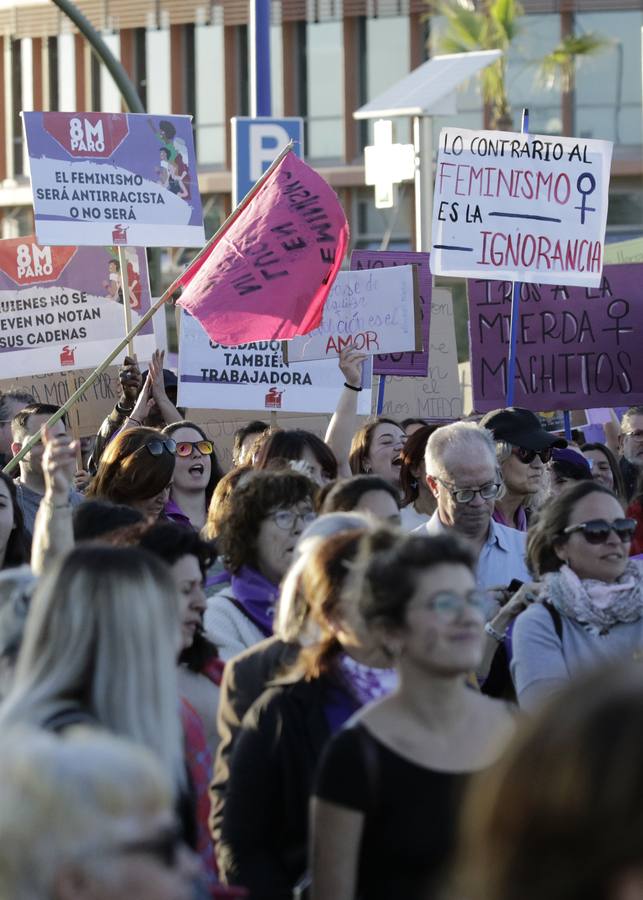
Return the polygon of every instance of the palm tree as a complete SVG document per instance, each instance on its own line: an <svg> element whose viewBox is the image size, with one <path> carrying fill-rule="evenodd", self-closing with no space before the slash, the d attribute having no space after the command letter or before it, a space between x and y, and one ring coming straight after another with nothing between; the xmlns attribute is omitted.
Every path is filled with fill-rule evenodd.
<svg viewBox="0 0 643 900"><path fill-rule="evenodd" d="M521 31L524 11L518 0L432 0L426 0L432 13L444 17L445 27L438 37L438 48L445 53L458 53L476 50L501 49L504 55L497 62L483 70L480 77L483 99L490 109L491 127L501 130L511 130L513 125L506 84L507 52L512 42ZM601 51L611 43L608 39L589 33L581 35L570 34L563 37L557 46L538 63L538 77L549 90L558 84L571 102L576 66L580 60ZM570 102L563 102L563 133L574 134L569 112L574 105Z"/></svg>
<svg viewBox="0 0 643 900"><path fill-rule="evenodd" d="M509 131L512 127L511 110L507 94L506 79L507 51L520 30L520 20L524 12L519 0L488 0L478 6L471 0L427 0L432 12L446 19L446 29L439 35L438 44L441 53L459 53L480 50L498 49L503 51L502 57L482 71L480 76L483 99L491 110L491 127Z"/></svg>

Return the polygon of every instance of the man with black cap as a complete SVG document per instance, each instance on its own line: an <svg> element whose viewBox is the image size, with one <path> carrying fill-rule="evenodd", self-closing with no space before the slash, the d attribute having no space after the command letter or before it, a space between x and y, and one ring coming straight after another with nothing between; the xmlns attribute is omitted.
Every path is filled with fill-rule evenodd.
<svg viewBox="0 0 643 900"><path fill-rule="evenodd" d="M505 494L496 500L493 519L500 524L523 531L527 531L529 508L543 487L543 479L546 464L550 461L554 447L561 449L567 446L567 441L547 431L542 425L536 414L524 408L510 407L489 412L481 419L479 425L490 430L496 443L496 456L501 469L505 487Z"/></svg>

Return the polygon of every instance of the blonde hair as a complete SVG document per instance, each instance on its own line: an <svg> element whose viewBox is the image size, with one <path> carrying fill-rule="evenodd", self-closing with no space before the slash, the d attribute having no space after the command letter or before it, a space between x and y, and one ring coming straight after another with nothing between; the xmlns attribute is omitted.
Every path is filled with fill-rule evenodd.
<svg viewBox="0 0 643 900"><path fill-rule="evenodd" d="M89 545L75 548L44 576L34 594L17 663L13 685L0 711L0 729L19 722L47 727L47 721L71 703L77 704L105 728L140 743L156 753L177 788L184 783L185 775L176 670L179 624L178 601L168 569L163 562L142 549Z"/></svg>
<svg viewBox="0 0 643 900"><path fill-rule="evenodd" d="M132 819L146 820L172 810L172 792L161 765L146 749L98 730L70 729L62 739L43 731L15 727L0 738L0 897L15 900L42 900L51 896L56 875L67 863L87 864L82 861L117 844L125 822L131 827Z"/></svg>

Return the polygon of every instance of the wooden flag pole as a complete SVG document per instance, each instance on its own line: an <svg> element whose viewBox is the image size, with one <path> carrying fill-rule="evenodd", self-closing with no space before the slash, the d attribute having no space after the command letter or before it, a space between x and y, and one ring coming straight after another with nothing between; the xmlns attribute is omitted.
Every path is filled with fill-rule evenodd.
<svg viewBox="0 0 643 900"><path fill-rule="evenodd" d="M7 474L14 470L27 453L41 440L41 434L44 428L48 428L64 417L71 407L77 402L105 371L114 360L130 343L139 331L173 295L186 275L209 251L211 247L247 207L264 183L293 147L292 140L275 159L271 165L245 196L241 202L231 213L213 236L195 257L184 272L175 279L162 295L138 321L103 361L89 376L37 433L30 437L20 450L5 466L2 471Z"/></svg>
<svg viewBox="0 0 643 900"><path fill-rule="evenodd" d="M125 333L129 334L132 328L131 309L129 294L129 283L126 248L122 246L118 246L118 256L121 279L121 286L123 298L123 307L125 326ZM128 355L134 358L134 349L133 340L128 341Z"/></svg>

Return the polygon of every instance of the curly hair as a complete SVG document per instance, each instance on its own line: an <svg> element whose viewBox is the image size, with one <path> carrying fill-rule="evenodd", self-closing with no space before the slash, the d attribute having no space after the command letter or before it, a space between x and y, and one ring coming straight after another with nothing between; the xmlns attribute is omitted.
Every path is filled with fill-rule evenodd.
<svg viewBox="0 0 643 900"><path fill-rule="evenodd" d="M142 426L122 431L113 439L102 454L97 473L86 492L87 498L106 499L116 503L129 503L148 499L160 493L170 484L175 466L175 455L164 448L160 456L153 456L148 452L139 452L154 440L161 442L168 439L158 430Z"/></svg>
<svg viewBox="0 0 643 900"><path fill-rule="evenodd" d="M219 523L218 544L228 570L235 574L244 566L257 568L257 543L261 525L269 513L277 509L291 507L308 499L313 505L317 485L304 475L290 471L276 471L266 470L254 472L234 489L234 502L230 503Z"/></svg>
<svg viewBox="0 0 643 900"><path fill-rule="evenodd" d="M237 466L222 476L215 489L209 504L207 520L203 530L204 537L209 540L217 539L221 529L221 522L228 514L233 494L238 484L255 472L252 465L248 463Z"/></svg>
<svg viewBox="0 0 643 900"><path fill-rule="evenodd" d="M440 564L463 565L473 573L475 569L476 559L469 543L454 532L436 535L406 534L380 529L367 537L364 549L366 562L363 573L363 586L360 592L360 611L367 625L379 624L385 629L398 628L404 624L408 605L416 589L418 575Z"/></svg>

